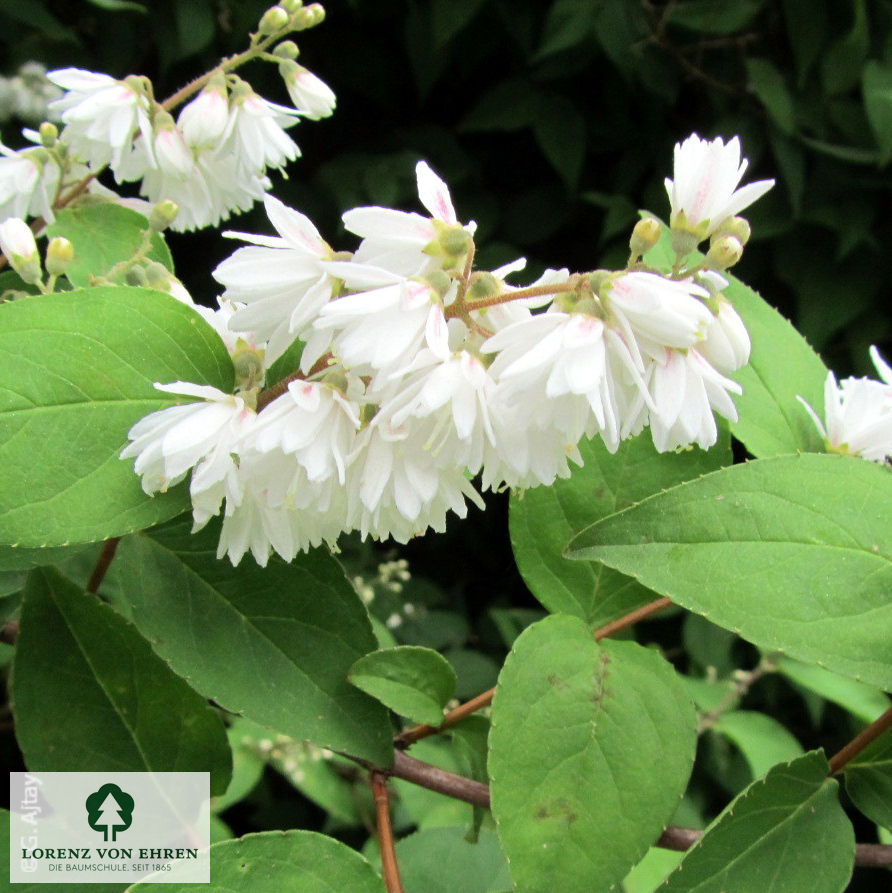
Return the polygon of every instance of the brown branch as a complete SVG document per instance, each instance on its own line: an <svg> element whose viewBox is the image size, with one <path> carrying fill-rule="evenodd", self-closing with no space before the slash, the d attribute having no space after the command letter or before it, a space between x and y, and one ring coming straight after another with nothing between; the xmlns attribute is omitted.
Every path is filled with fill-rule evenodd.
<svg viewBox="0 0 892 893"><path fill-rule="evenodd" d="M860 732L857 736L832 757L829 762L831 775L837 774L855 757L871 743L878 738L887 730L892 728L892 706L886 712Z"/></svg>
<svg viewBox="0 0 892 893"><path fill-rule="evenodd" d="M595 640L599 641L612 635L670 606L672 602L667 596L653 601L597 629L594 633Z"/></svg>
<svg viewBox="0 0 892 893"><path fill-rule="evenodd" d="M385 771L387 775L405 780L432 791L484 808L490 808L490 795L488 785L441 769L428 763L416 759L398 750L394 754L394 765Z"/></svg>
<svg viewBox="0 0 892 893"><path fill-rule="evenodd" d="M390 817L389 791L387 785L387 776L379 771L371 771L370 780L376 809L377 835L382 863L382 875L388 893L404 893L395 852L394 840Z"/></svg>
<svg viewBox="0 0 892 893"><path fill-rule="evenodd" d="M15 620L7 620L0 629L0 643L8 645L14 645L19 633L19 623Z"/></svg>
<svg viewBox="0 0 892 893"><path fill-rule="evenodd" d="M86 592L94 594L98 591L107 572L114 558L121 537L109 538L104 542L101 550L86 587Z"/></svg>

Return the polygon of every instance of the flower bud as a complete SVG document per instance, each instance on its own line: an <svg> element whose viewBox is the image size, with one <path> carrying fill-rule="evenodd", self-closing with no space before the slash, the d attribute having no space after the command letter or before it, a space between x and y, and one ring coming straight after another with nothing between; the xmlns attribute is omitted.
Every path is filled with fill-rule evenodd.
<svg viewBox="0 0 892 893"><path fill-rule="evenodd" d="M72 243L65 237L58 236L51 239L47 248L45 260L46 269L49 274L55 276L64 275L74 255L74 251Z"/></svg>
<svg viewBox="0 0 892 893"><path fill-rule="evenodd" d="M145 270L142 266L134 265L127 269L125 276L125 281L127 285L135 287L145 287L149 286L148 278Z"/></svg>
<svg viewBox="0 0 892 893"><path fill-rule="evenodd" d="M260 384L263 380L265 375L264 356L264 351L256 349L243 339L238 338L235 349L231 354L235 375L235 383L237 388L250 389Z"/></svg>
<svg viewBox="0 0 892 893"><path fill-rule="evenodd" d="M442 233L438 241L444 252L447 256L454 257L458 257L466 253L470 246L471 240L471 236L462 228L449 228Z"/></svg>
<svg viewBox="0 0 892 893"><path fill-rule="evenodd" d="M299 9L294 18L294 30L305 30L321 24L325 17L325 10L320 4L316 3L310 6Z"/></svg>
<svg viewBox="0 0 892 893"><path fill-rule="evenodd" d="M712 243L705 259L706 266L719 270L724 270L736 264L742 258L743 246L738 238L732 236L723 236Z"/></svg>
<svg viewBox="0 0 892 893"><path fill-rule="evenodd" d="M0 250L6 257L10 265L26 283L32 284L41 283L42 273L40 259L34 237L31 230L24 221L18 218L9 218L0 224Z"/></svg>
<svg viewBox="0 0 892 893"><path fill-rule="evenodd" d="M448 291L452 283L452 277L442 270L434 270L426 277L426 281L435 292L442 298Z"/></svg>
<svg viewBox="0 0 892 893"><path fill-rule="evenodd" d="M292 14L302 7L303 3L302 0L284 0L279 4L290 14Z"/></svg>
<svg viewBox="0 0 892 893"><path fill-rule="evenodd" d="M274 55L280 58L293 61L299 56L299 49L295 42L290 40L286 40L278 44L273 51Z"/></svg>
<svg viewBox="0 0 892 893"><path fill-rule="evenodd" d="M52 123L47 121L42 123L39 128L40 144L47 148L51 148L56 144L58 137L58 128Z"/></svg>
<svg viewBox="0 0 892 893"><path fill-rule="evenodd" d="M738 216L730 217L723 221L713 234L711 238L710 244L712 244L718 239L724 236L732 236L740 242L741 246L745 246L749 240L751 233L751 227L746 219Z"/></svg>
<svg viewBox="0 0 892 893"><path fill-rule="evenodd" d="M637 222L633 230L630 240L630 252L636 257L640 257L652 248L659 240L661 232L661 226L657 218L645 217Z"/></svg>
<svg viewBox="0 0 892 893"><path fill-rule="evenodd" d="M266 11L261 18L258 26L258 30L260 34L267 36L275 34L281 31L287 27L289 23L289 15L287 11L280 6L273 6Z"/></svg>
<svg viewBox="0 0 892 893"><path fill-rule="evenodd" d="M149 216L149 228L156 232L162 232L172 224L179 212L179 206L171 200L167 199L156 204L153 208Z"/></svg>

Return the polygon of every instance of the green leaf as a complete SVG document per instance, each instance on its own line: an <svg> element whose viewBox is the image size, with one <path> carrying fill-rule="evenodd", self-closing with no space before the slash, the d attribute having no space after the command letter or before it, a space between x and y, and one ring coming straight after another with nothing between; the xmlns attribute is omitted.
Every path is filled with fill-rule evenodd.
<svg viewBox="0 0 892 893"><path fill-rule="evenodd" d="M862 87L865 111L879 147L883 165L892 160L892 63L869 60L862 71Z"/></svg>
<svg viewBox="0 0 892 893"><path fill-rule="evenodd" d="M892 544L885 533L892 503L892 476L884 467L850 456L801 454L754 461L724 469L652 497L585 530L570 543L571 556L601 562L640 579L645 585L766 649L779 651L892 691L892 604L888 596L892 580Z"/></svg>
<svg viewBox="0 0 892 893"><path fill-rule="evenodd" d="M846 765L844 769L846 790L856 807L874 822L888 829L892 829L892 731L888 731L870 744Z"/></svg>
<svg viewBox="0 0 892 893"><path fill-rule="evenodd" d="M66 547L39 549L34 547L33 549L0 545L0 571L29 570L34 567L53 565L64 561L85 550L87 546Z"/></svg>
<svg viewBox="0 0 892 893"><path fill-rule="evenodd" d="M716 2L716 0L682 0L666 10L667 22L695 32L704 34L729 35L737 33L750 25L765 4L765 0L738 0L734 3Z"/></svg>
<svg viewBox="0 0 892 893"><path fill-rule="evenodd" d="M220 716L155 654L133 627L94 596L84 593L53 569L34 570L27 583L13 666L12 701L16 724L16 735L31 771L118 771L211 772L211 793L225 791L231 775L231 756ZM64 747L59 740L59 709L64 709Z"/></svg>
<svg viewBox="0 0 892 893"><path fill-rule="evenodd" d="M147 14L148 10L144 5L130 0L88 0L88 2L97 7L111 11L134 11Z"/></svg>
<svg viewBox="0 0 892 893"><path fill-rule="evenodd" d="M542 94L540 89L524 78L512 78L496 84L489 92L484 94L462 120L458 128L460 132L515 131L531 125L535 119L535 112Z"/></svg>
<svg viewBox="0 0 892 893"><path fill-rule="evenodd" d="M395 712L418 722L438 725L443 719L443 708L455 692L456 674L446 659L432 649L414 646L401 646L395 648L375 651L359 659L349 670L348 678L353 685L380 701Z"/></svg>
<svg viewBox="0 0 892 893"><path fill-rule="evenodd" d="M823 407L823 388L828 369L796 329L753 290L727 273L730 284L724 293L744 321L752 342L750 363L730 376L742 386L743 394L734 398L740 420L731 425L731 432L754 456L763 457L800 451L824 452L823 441L813 422L797 398L801 396L821 414ZM646 257L647 262L661 268L671 268L668 228L664 227L660 242Z"/></svg>
<svg viewBox="0 0 892 893"><path fill-rule="evenodd" d="M597 14L598 0L555 0L550 6L543 27L542 41L534 60L539 61L558 52L577 46L591 38Z"/></svg>
<svg viewBox="0 0 892 893"><path fill-rule="evenodd" d="M678 864L683 857L683 853L664 849L657 847L652 847L645 856L626 877L623 882L623 893L654 893L664 880Z"/></svg>
<svg viewBox="0 0 892 893"><path fill-rule="evenodd" d="M103 202L64 209L58 213L54 222L47 227L48 237L62 236L70 240L74 249L74 256L66 271L67 277L76 288L90 286L96 278L107 276L117 264L131 259L141 250L148 225L147 217L122 205ZM160 233L153 233L148 258L163 264L169 271L174 269L169 249ZM112 278L115 283L125 282L126 270L122 269Z"/></svg>
<svg viewBox="0 0 892 893"><path fill-rule="evenodd" d="M476 16L486 0L433 0L432 9L432 26L434 41L438 47L443 47L468 25Z"/></svg>
<svg viewBox="0 0 892 893"><path fill-rule="evenodd" d="M671 818L684 791L693 762L696 736L693 706L673 669L656 652L631 642L595 642L588 627L578 618L555 614L522 632L503 668L493 703L489 761L493 817L518 890L548 890L559 877L561 893L606 889L620 881L647 850Z"/></svg>
<svg viewBox="0 0 892 893"><path fill-rule="evenodd" d="M506 861L500 850L498 837L492 832L482 828L476 843L468 842L463 827L440 827L419 831L399 841L396 846L396 854L405 893L488 893L492 891L506 891L512 889Z"/></svg>
<svg viewBox="0 0 892 893"><path fill-rule="evenodd" d="M587 136L585 119L572 101L563 96L549 95L541 99L537 106L533 129L538 145L549 162L571 191L576 189L585 157Z"/></svg>
<svg viewBox="0 0 892 893"><path fill-rule="evenodd" d="M146 527L184 511L190 505L184 487L150 498L143 492L132 462L118 459L131 426L145 415L174 404L177 399L155 389L152 383L184 380L231 390L233 373L228 353L216 333L196 312L170 296L146 289L109 286L30 298L0 305L0 362L6 371L0 384L0 514L0 542L34 548L96 541Z"/></svg>
<svg viewBox="0 0 892 893"><path fill-rule="evenodd" d="M244 799L256 787L263 773L265 762L260 755L252 734L257 727L244 718L238 717L226 731L232 756L232 775L229 784L224 792L218 796L212 797L210 805L212 813L220 813Z"/></svg>
<svg viewBox="0 0 892 893"><path fill-rule="evenodd" d="M346 674L357 659L377 647L367 612L337 561L323 548L301 556L289 565L275 559L264 569L246 561L236 568L215 558L220 525L213 523L198 535L190 535L187 522L179 522L121 541L115 563L128 585L123 593L132 607L134 623L166 661L198 690L226 708L299 740L305 739L362 757L384 767L392 758L390 721L382 705L350 685Z"/></svg>
<svg viewBox="0 0 892 893"><path fill-rule="evenodd" d="M801 755L804 751L796 738L778 721L771 717L759 712L743 710L725 712L712 728L730 740L741 752L749 765L753 778L759 778L766 774L771 767L781 762L787 762Z"/></svg>
<svg viewBox="0 0 892 893"><path fill-rule="evenodd" d="M776 662L777 671L796 684L813 692L839 705L864 722L869 723L879 717L890 705L890 699L877 688L839 675L820 666L808 664L785 657Z"/></svg>
<svg viewBox="0 0 892 893"><path fill-rule="evenodd" d="M845 93L857 84L861 75L863 65L869 51L871 38L870 32L871 28L867 10L866 0L854 0L848 5L853 11L853 20L851 30L828 48L822 55L822 74L824 94L832 96Z"/></svg>
<svg viewBox="0 0 892 893"><path fill-rule="evenodd" d="M792 135L795 129L795 112L792 97L779 70L770 60L762 58L746 58L746 68L750 86L765 108L774 124L786 135Z"/></svg>
<svg viewBox="0 0 892 893"><path fill-rule="evenodd" d="M654 598L654 594L626 575L617 573L597 562L572 561L564 557L567 542L576 534L596 521L623 509L654 493L713 470L731 462L729 439L725 434L718 445L708 452L698 449L660 454L654 449L649 433L621 442L618 452L611 454L600 438L582 441L579 446L585 465L573 468L570 478L556 480L553 485L512 493L510 505L510 534L516 562L527 585L539 601L552 612L573 614L593 625L598 625L622 615Z"/></svg>
<svg viewBox="0 0 892 893"><path fill-rule="evenodd" d="M212 869L211 882L201 887L208 893L231 893L235 891L250 891L254 893L369 893L385 893L383 882L368 862L356 851L332 838L315 832L290 830L249 834L241 838L213 844L210 849ZM149 893L154 889L158 893L194 893L195 884L171 884L162 882L137 883L128 889L134 893Z"/></svg>
<svg viewBox="0 0 892 893"><path fill-rule="evenodd" d="M845 889L851 875L854 858L854 832L838 801L836 781L827 777L828 766L822 752L813 751L788 764L773 768L766 777L753 783L736 798L707 829L703 838L691 848L661 890L703 893L723 893L727 891L762 891L766 893L839 893Z"/></svg>
<svg viewBox="0 0 892 893"><path fill-rule="evenodd" d="M783 0L782 4L787 34L794 57L797 75L797 84L800 89L806 85L808 75L813 65L819 58L824 45L827 22L827 10L824 4L817 4L810 0Z"/></svg>

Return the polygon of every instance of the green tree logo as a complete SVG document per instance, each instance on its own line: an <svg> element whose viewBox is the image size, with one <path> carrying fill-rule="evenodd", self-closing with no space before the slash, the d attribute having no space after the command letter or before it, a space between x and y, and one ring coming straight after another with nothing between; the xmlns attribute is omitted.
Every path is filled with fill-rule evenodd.
<svg viewBox="0 0 892 893"><path fill-rule="evenodd" d="M134 798L113 783L107 783L86 798L85 805L88 815L88 824L94 831L104 831L104 842L115 842L117 831L123 831L129 828L132 822L132 815L134 807Z"/></svg>

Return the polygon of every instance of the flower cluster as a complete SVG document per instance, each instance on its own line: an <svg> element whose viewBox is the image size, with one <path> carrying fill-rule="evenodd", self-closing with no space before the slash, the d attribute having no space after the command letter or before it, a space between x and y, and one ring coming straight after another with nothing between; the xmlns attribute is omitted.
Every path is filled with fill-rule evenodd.
<svg viewBox="0 0 892 893"><path fill-rule="evenodd" d="M839 383L831 370L826 377L824 391L824 423L807 402L800 398L825 442L826 448L832 452L855 455L879 463L892 462L892 370L873 345L869 352L881 380L850 377Z"/></svg>
<svg viewBox="0 0 892 893"><path fill-rule="evenodd" d="M47 73L51 89L65 91L49 105L49 114L62 123L61 133L51 124L43 124L40 133L24 132L38 146L16 151L0 145L0 219L41 215L47 220L53 220L53 203L61 188L108 167L117 183L139 182L139 192L151 205L170 199L180 208L172 229L189 230L217 224L235 212L247 210L272 187L266 170L280 168L300 155L299 147L286 132L302 118L317 119L332 114L336 98L327 85L295 61L298 50L292 41L281 41L272 53L264 49L284 33L316 25L323 15L321 7L294 3L291 14L277 6L261 20L260 30L244 56L277 63L294 108L269 102L224 64L204 78L205 86L173 117L171 112L182 92L163 103L155 101L150 80L133 74L123 79L71 67Z"/></svg>
<svg viewBox="0 0 892 893"><path fill-rule="evenodd" d="M249 550L262 565L272 549L287 558L347 531L403 541L427 529L444 530L448 511L464 517L467 500L480 500L471 480L478 475L483 489L543 485L568 475L581 438L600 436L610 450L648 426L657 450L713 445L717 436L714 412L735 420L733 397L741 388L728 375L747 361L750 347L746 328L721 291L728 284L719 271L738 258L749 229L739 217L714 222L707 259L688 266L680 255L671 276L646 267L640 257L660 236L661 225L652 217L638 222L631 240L632 256L625 270L570 274L567 270L548 270L530 287L511 286L505 279L523 268L523 259L490 272L473 270L475 224L459 221L446 185L423 161L416 168L419 197L427 215L377 207L356 208L343 215L345 227L361 239L356 252L335 252L306 217L269 196L264 204L277 236L227 233L248 243L220 265L214 275L225 288L218 311L200 311L218 329L233 357L238 387L233 395L186 381L156 385L167 392L200 400L149 415L133 427L123 457L133 457L147 493L160 491L191 475L190 486L196 528L223 510L220 552L236 562ZM745 203L735 191L741 172L738 141L706 143L693 136L676 156L675 180L711 208L740 210ZM261 392L265 372L278 358L285 362L301 348L290 375ZM673 195L673 216L693 221L697 210L682 193ZM694 189L698 169L704 181Z"/></svg>

